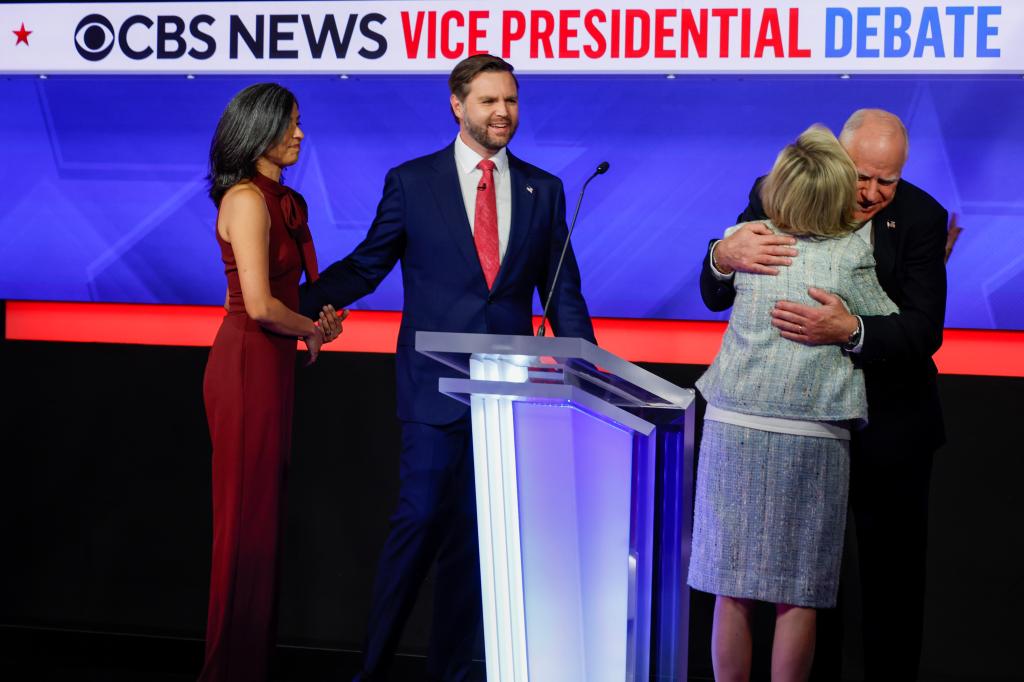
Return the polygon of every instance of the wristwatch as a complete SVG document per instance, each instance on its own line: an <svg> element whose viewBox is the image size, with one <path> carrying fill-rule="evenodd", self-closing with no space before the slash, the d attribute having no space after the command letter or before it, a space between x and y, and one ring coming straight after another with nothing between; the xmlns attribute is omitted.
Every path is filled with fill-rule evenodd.
<svg viewBox="0 0 1024 682"><path fill-rule="evenodd" d="M858 316L856 317L857 323L857 327L850 334L846 343L841 347L848 352L852 352L857 347L861 340L863 333L863 323L861 318Z"/></svg>

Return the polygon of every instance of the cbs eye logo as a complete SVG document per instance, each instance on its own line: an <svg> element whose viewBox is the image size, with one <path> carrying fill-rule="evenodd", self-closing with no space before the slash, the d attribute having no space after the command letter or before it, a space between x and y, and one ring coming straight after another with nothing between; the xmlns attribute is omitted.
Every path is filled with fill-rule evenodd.
<svg viewBox="0 0 1024 682"><path fill-rule="evenodd" d="M92 14L83 18L76 28L74 37L76 49L83 58L90 61L98 61L104 59L112 50L116 41L114 29L110 21L104 16L97 14Z"/></svg>

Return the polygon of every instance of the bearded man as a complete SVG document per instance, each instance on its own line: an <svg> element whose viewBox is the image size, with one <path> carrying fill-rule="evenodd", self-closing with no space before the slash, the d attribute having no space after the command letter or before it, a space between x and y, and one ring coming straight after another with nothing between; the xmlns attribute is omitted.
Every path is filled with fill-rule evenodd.
<svg viewBox="0 0 1024 682"><path fill-rule="evenodd" d="M471 431L468 407L438 392L438 379L456 372L414 351L416 331L431 331L531 335L534 291L546 299L567 233L563 185L556 177L513 156L507 149L518 124L518 82L509 63L490 55L474 55L456 65L449 78L451 110L460 128L456 140L441 151L406 162L388 172L375 219L366 237L349 256L325 269L316 282L302 288L302 312L315 318L328 301L339 310L374 290L399 260L402 264L404 302L396 355L398 414L402 431L399 500L378 565L362 670L355 680L384 680L404 625L426 575L436 559L434 614L426 671L430 680L461 681L467 678L482 620ZM595 340L576 261L570 248L552 298L550 319L557 335Z"/></svg>

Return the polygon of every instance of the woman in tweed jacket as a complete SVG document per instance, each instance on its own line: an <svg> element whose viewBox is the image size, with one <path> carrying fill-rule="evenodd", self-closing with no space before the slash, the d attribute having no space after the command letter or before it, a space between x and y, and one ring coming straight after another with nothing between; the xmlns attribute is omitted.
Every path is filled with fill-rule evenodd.
<svg viewBox="0 0 1024 682"><path fill-rule="evenodd" d="M692 555L688 582L692 587L717 595L711 647L716 680L747 680L750 674L752 613L755 600L776 604L776 625L772 656L772 680L806 680L813 658L816 609L835 605L846 515L849 468L849 430L865 422L867 414L863 375L838 345L807 346L783 339L771 324L771 310L777 300L811 302L806 289L816 286L841 296L853 314L882 315L898 312L877 281L871 245L857 234L853 216L857 170L830 131L814 125L780 153L762 188L762 199L773 230L797 237L798 256L775 277L737 273L735 302L720 352L696 385L708 403L699 460Z"/></svg>

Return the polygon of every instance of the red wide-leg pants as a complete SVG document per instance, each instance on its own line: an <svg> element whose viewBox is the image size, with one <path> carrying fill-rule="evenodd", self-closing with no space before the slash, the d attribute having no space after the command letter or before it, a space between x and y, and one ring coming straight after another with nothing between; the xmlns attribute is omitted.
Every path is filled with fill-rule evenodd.
<svg viewBox="0 0 1024 682"><path fill-rule="evenodd" d="M269 678L269 661L276 635L277 589L286 474L290 450L295 364L295 340L266 333L244 314L228 314L212 347L204 381L204 397L212 443L213 545L205 662L199 682L262 682Z"/></svg>

